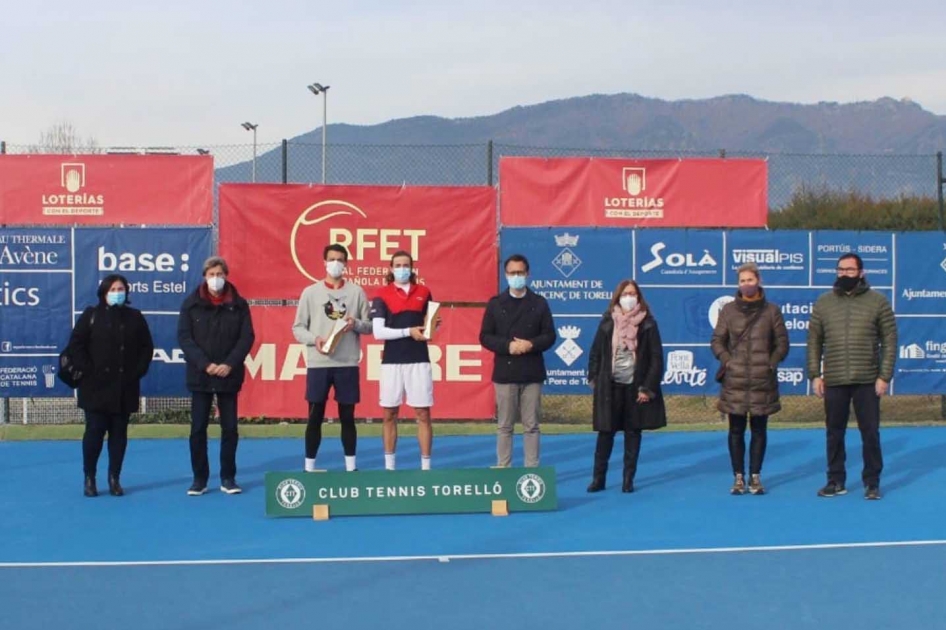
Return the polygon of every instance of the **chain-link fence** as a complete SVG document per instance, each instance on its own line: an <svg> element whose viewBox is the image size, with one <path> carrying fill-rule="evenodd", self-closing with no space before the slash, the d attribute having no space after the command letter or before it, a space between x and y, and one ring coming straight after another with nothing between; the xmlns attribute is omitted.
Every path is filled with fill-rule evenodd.
<svg viewBox="0 0 946 630"><path fill-rule="evenodd" d="M934 209L941 194L941 154L911 155L798 154L728 151L723 148L698 151L535 147L491 142L462 145L370 145L305 143L285 140L279 143L201 147L101 149L103 153L211 154L215 159L215 184L254 181L261 183L321 183L324 151L326 184L382 185L496 185L499 180L499 162L503 157L522 156L549 157L583 156L633 158L759 158L768 160L768 202L774 213L789 207L798 195L811 190L858 194L872 199L909 200L909 204L928 203ZM81 412L76 409L74 399L7 399L0 399L0 422L47 424L82 422ZM941 396L899 396L883 401L884 421L939 421L946 416ZM721 422L713 398L673 396L667 400L671 422ZM585 423L590 417L590 396L547 396L543 404L546 421ZM189 399L143 398L139 422L186 422ZM785 397L781 420L818 422L822 417L821 402L811 397ZM0 143L0 153L19 154L35 152L37 147ZM214 230L216 246L217 206L214 193ZM46 153L65 153L49 148L39 149Z"/></svg>

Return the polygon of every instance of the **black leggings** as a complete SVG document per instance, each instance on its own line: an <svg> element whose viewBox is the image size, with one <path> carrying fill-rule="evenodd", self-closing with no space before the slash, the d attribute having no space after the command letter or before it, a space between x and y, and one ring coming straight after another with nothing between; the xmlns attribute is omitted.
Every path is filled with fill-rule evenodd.
<svg viewBox="0 0 946 630"><path fill-rule="evenodd" d="M321 444L322 436L322 425L324 420L325 402L309 403L309 413L305 437L305 457L311 459L316 457ZM357 432L354 417L355 404L338 404L339 415L341 424L341 440L346 457L356 455L357 439Z"/></svg>
<svg viewBox="0 0 946 630"><path fill-rule="evenodd" d="M728 441L732 467L734 474L745 474L745 434L747 426L747 415L729 414L729 436ZM748 423L751 428L750 455L750 474L760 474L766 449L767 437L767 415L760 416L748 416Z"/></svg>
<svg viewBox="0 0 946 630"><path fill-rule="evenodd" d="M84 473L88 476L96 477L97 463L103 447L106 433L108 434L109 474L116 477L120 476L127 445L127 430L130 414L120 414L104 413L85 411L86 425L82 441Z"/></svg>

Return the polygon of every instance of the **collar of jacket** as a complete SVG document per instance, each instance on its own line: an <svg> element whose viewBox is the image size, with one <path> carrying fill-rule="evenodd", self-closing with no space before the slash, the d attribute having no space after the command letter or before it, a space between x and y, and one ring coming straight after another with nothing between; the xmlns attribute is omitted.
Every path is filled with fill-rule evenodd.
<svg viewBox="0 0 946 630"><path fill-rule="evenodd" d="M516 302L522 301L529 300L534 293L530 288L526 287L526 292L524 296L520 298L517 298L511 295L510 291L508 288L500 294L500 300L506 300Z"/></svg>
<svg viewBox="0 0 946 630"><path fill-rule="evenodd" d="M860 277L858 283L850 294L848 294L842 291L837 287L833 287L833 292L837 295L843 297L847 296L856 297L865 293L871 288L866 278Z"/></svg>
<svg viewBox="0 0 946 630"><path fill-rule="evenodd" d="M764 289L759 286L759 298L755 300L748 300L743 297L740 291L737 290L735 300L737 308L743 311L754 311L757 309L764 307L767 301L765 295Z"/></svg>

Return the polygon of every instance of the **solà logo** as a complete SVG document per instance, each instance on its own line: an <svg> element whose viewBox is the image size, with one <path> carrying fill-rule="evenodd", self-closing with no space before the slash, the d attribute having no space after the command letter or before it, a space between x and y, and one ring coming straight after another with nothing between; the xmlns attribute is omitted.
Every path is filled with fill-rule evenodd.
<svg viewBox="0 0 946 630"><path fill-rule="evenodd" d="M684 254L676 252L668 254L665 259L661 252L668 246L663 242L657 242L651 247L650 252L652 256L652 260L641 267L641 270L646 273L651 271L665 264L670 267L675 268L690 268L713 267L717 267L717 262L706 248L698 259L694 254L688 252Z"/></svg>

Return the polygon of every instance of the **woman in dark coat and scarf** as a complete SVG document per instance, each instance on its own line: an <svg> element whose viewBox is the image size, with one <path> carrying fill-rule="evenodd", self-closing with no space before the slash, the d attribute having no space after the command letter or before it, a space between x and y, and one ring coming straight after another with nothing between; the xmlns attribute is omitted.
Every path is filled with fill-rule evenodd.
<svg viewBox="0 0 946 630"><path fill-rule="evenodd" d="M108 484L110 495L121 496L125 493L119 481L127 444L127 429L131 414L139 410L140 380L148 371L154 352L152 337L147 323L141 312L128 305L129 283L122 275L115 274L105 277L97 291L98 303L84 311L73 329L69 343L75 365L84 375L78 386L78 407L85 411L86 422L82 445L85 477L84 493L88 498L97 496L96 476L98 460L108 433Z"/></svg>
<svg viewBox="0 0 946 630"><path fill-rule="evenodd" d="M779 307L765 298L758 267L753 263L747 263L738 269L739 290L734 301L725 305L720 312L711 341L712 352L720 361L724 369L718 409L729 417L729 431L728 442L734 479L730 492L735 495L743 495L747 489L745 474L745 435L747 424L751 427L748 491L754 495L765 494L765 489L761 479L761 470L766 448L768 417L781 409L777 376L777 365L786 357L789 347L788 333Z"/></svg>
<svg viewBox="0 0 946 630"><path fill-rule="evenodd" d="M657 324L635 280L624 280L619 284L599 325L589 356L588 381L593 390L593 427L598 433L594 459L593 478L586 491L596 492L604 489L607 470L616 432L624 431L624 462L622 492L633 492L643 430L657 429L666 426L665 405L660 386L663 375L663 349Z"/></svg>

